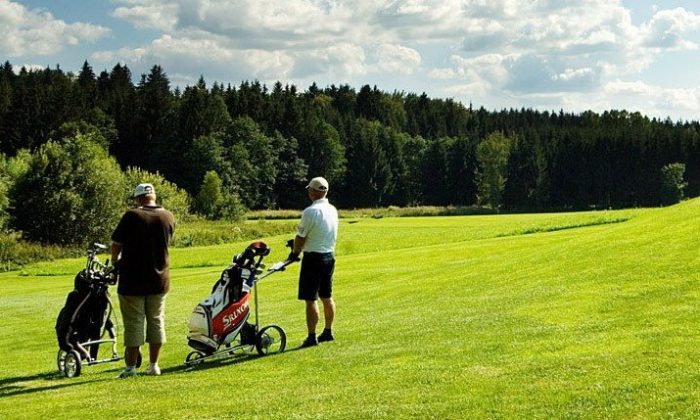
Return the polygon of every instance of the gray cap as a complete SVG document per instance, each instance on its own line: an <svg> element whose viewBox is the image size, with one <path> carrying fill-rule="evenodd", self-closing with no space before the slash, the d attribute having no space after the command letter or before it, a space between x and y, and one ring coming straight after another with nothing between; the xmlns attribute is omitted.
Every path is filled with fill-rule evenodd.
<svg viewBox="0 0 700 420"><path fill-rule="evenodd" d="M153 185L149 183L144 183L137 185L134 191L133 196L134 198L142 196L142 195L153 194L155 195L155 189Z"/></svg>
<svg viewBox="0 0 700 420"><path fill-rule="evenodd" d="M311 179L306 188L307 189L311 188L312 189L319 191L328 191L329 187L329 185L326 179L322 177L316 177L312 179Z"/></svg>

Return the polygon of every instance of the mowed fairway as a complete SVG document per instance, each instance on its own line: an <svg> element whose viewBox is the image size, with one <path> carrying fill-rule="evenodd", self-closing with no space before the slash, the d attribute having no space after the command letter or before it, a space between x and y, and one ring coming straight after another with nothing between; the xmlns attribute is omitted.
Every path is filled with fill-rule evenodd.
<svg viewBox="0 0 700 420"><path fill-rule="evenodd" d="M335 287L337 305L336 341L307 349L297 349L305 335L303 304L295 300L298 264L259 283L261 324L277 323L288 332L288 351L279 355L214 361L193 370L185 370L187 320L193 307L209 293L220 272L245 243L173 250L172 288L167 313L169 340L162 355L163 376L115 380L123 365L117 363L86 367L79 378L66 379L56 372L54 322L83 260L66 260L27 267L24 273L0 273L0 356L0 418L126 417L159 418L598 418L700 417L700 249L700 199L664 209L579 213L426 218L342 219ZM283 245L290 235L263 239L273 248L268 265L286 257Z"/></svg>

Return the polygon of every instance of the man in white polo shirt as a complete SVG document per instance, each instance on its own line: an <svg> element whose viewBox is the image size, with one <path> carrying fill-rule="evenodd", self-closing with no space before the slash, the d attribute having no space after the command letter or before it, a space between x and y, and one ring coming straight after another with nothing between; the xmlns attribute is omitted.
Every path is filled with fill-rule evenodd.
<svg viewBox="0 0 700 420"><path fill-rule="evenodd" d="M334 253L338 227L338 216L336 208L326 198L329 188L328 182L322 177L317 177L312 179L306 187L309 198L313 203L303 211L295 239L290 259L297 260L300 253L304 252L299 279L298 299L306 301L306 319L308 334L301 347L316 346L319 342L333 341L332 326L335 315L335 303L332 297L332 287L335 262ZM316 301L320 298L323 303L325 327L323 333L316 337L316 329L319 319L319 308Z"/></svg>

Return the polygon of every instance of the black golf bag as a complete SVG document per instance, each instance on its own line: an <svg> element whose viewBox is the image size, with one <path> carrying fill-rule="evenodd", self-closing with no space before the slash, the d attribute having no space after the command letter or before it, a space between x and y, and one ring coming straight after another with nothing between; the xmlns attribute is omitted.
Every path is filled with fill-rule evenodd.
<svg viewBox="0 0 700 420"><path fill-rule="evenodd" d="M93 272L89 274L87 270L82 270L76 276L74 282L74 289L68 295L64 306L58 316L55 326L59 348L68 353L75 349L82 359L96 359L100 343L88 345L89 351L81 343L99 340L105 330L109 335L110 339L115 339L116 335L114 325L111 320L112 307L108 290L108 280L101 272Z"/></svg>

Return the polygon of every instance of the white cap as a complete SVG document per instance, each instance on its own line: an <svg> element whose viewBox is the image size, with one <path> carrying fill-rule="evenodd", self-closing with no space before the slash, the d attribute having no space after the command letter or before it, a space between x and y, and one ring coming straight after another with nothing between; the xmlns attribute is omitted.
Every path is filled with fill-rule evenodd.
<svg viewBox="0 0 700 420"><path fill-rule="evenodd" d="M328 191L329 187L329 185L326 179L322 177L316 177L312 179L311 179L306 188L307 189L311 188L312 189L319 191Z"/></svg>
<svg viewBox="0 0 700 420"><path fill-rule="evenodd" d="M150 194L154 194L155 196L155 189L153 185L149 183L144 183L137 185L134 191L133 196L135 198L143 195Z"/></svg>

